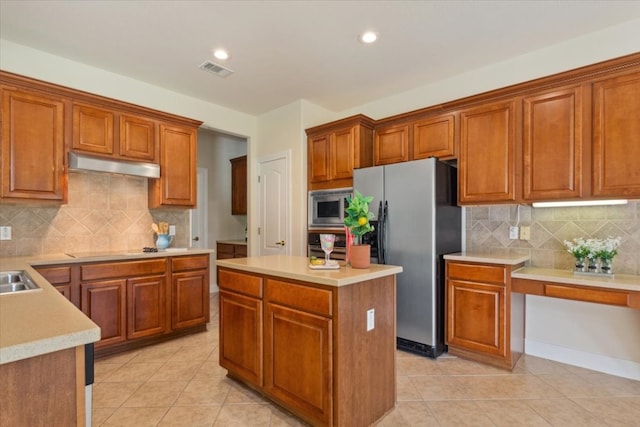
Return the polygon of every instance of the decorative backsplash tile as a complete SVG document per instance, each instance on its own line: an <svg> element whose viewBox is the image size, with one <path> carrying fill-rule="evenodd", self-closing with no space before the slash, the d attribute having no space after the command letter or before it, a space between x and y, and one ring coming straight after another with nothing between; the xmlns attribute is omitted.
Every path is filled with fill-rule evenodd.
<svg viewBox="0 0 640 427"><path fill-rule="evenodd" d="M162 221L176 225L176 236L172 247L187 247L189 242L189 211L185 209L148 209L148 179L130 176L93 173L80 173L70 172L69 177L69 204L56 206L14 205L2 205L0 211L0 225L12 226L12 240L0 242L0 256L16 256L103 251L127 251L140 250L146 246L154 246L155 235L151 229L151 223Z"/></svg>
<svg viewBox="0 0 640 427"><path fill-rule="evenodd" d="M535 208L520 205L474 207L466 209L466 250L501 251L507 249L511 252L530 255L532 266L546 268L572 269L573 257L566 250L562 242L578 237L591 238L621 237L621 243L614 261L614 273L640 275L640 202L631 201L626 205L590 207L554 208ZM518 224L518 212L520 225L531 226L531 239L527 241L509 239L509 227Z"/></svg>

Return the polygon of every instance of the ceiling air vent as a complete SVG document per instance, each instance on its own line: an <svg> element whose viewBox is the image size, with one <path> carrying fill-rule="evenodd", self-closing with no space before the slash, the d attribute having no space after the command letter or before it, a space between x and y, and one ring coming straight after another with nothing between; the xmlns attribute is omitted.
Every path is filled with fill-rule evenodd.
<svg viewBox="0 0 640 427"><path fill-rule="evenodd" d="M221 77L226 77L232 74L234 72L229 69L207 60L198 67L204 70L215 74Z"/></svg>

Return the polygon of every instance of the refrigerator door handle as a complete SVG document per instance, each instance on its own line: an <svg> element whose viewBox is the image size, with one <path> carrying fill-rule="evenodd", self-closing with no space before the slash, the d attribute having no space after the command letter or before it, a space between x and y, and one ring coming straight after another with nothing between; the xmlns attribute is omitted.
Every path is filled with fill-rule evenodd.
<svg viewBox="0 0 640 427"><path fill-rule="evenodd" d="M381 226L380 227L380 234L379 245L380 257L382 261L379 263L383 264L387 264L386 256L386 249L385 245L386 239L386 231L388 212L388 203L389 202L385 201L384 206L382 213L382 218L380 221Z"/></svg>
<svg viewBox="0 0 640 427"><path fill-rule="evenodd" d="M378 226L376 232L376 243L377 251L376 255L379 264L384 264L382 256L381 237L382 233L383 215L383 208L382 201L379 202L378 214L377 219L378 217Z"/></svg>

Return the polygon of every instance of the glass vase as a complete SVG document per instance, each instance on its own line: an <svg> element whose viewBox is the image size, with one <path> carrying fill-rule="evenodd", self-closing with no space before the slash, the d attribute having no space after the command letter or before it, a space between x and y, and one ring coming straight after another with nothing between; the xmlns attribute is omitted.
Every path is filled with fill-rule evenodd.
<svg viewBox="0 0 640 427"><path fill-rule="evenodd" d="M587 258L587 271L591 273L599 273L599 269L598 260L597 258Z"/></svg>
<svg viewBox="0 0 640 427"><path fill-rule="evenodd" d="M613 274L612 265L612 259L609 259L601 258L601 263L600 267L601 273L606 274Z"/></svg>
<svg viewBox="0 0 640 427"><path fill-rule="evenodd" d="M577 272L585 272L587 271L587 267L585 257L575 257L574 271Z"/></svg>

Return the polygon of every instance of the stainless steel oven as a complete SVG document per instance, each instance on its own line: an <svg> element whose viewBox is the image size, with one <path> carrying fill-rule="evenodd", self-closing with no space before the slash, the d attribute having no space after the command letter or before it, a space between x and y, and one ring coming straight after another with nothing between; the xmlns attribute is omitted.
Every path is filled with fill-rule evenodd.
<svg viewBox="0 0 640 427"><path fill-rule="evenodd" d="M345 210L347 206L346 198L352 196L352 188L340 188L342 189L320 190L310 191L308 205L308 227L312 229L315 228L332 229L342 229L344 225Z"/></svg>
<svg viewBox="0 0 640 427"><path fill-rule="evenodd" d="M323 259L325 258L325 254L321 247L320 238L320 232L310 232L308 235L308 257L315 256ZM330 259L343 261L346 260L346 238L344 234L333 233L336 237L334 244L334 248L330 255Z"/></svg>

